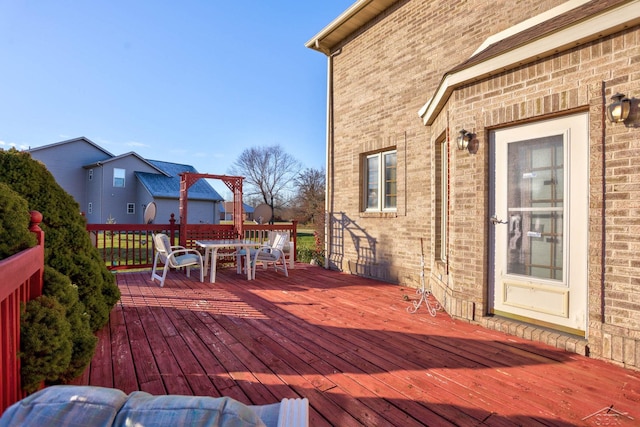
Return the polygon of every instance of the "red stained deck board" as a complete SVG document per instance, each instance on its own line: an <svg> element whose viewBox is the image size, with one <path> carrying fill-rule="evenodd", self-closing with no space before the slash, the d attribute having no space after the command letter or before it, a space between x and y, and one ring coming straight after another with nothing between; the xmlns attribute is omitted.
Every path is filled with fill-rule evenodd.
<svg viewBox="0 0 640 427"><path fill-rule="evenodd" d="M406 393L409 389L406 385L406 379L394 378L392 374L385 377L386 384L382 384L372 376L357 375L364 372L357 367L367 365L367 372L385 372L380 366L391 367L388 360L382 360L375 364L370 363L368 359L378 359L374 350L384 348L385 340L364 340L359 343L339 341L343 338L326 333L320 328L314 328L317 330L300 330L294 331L290 325L293 334L290 338L294 340L296 333L303 341L305 336L318 336L324 334L323 343L332 342L333 346L322 348L315 348L314 351L318 352L318 357L331 361L339 371L345 373L346 376L352 375L368 385L373 390L385 389L385 394L389 395L392 387L384 387L391 384ZM450 394L448 390L432 390L434 398L442 404L438 409L442 413L442 418L437 418L441 424L445 422L444 417L454 420L458 423L471 423L478 422L490 415L490 411L483 412L479 409L475 409L471 412L475 418L465 417L462 411L457 409L447 412L448 404L452 403L450 395L449 400L442 400L442 396ZM427 418L435 414L423 406L421 411L413 411L413 416L422 420L429 420L433 423L437 422L434 418ZM395 359L396 367L406 363L406 359L396 357L392 354L390 359ZM373 349L368 352L358 351L359 355L351 349L359 349L371 345ZM314 344L309 340L303 343L306 350L313 348ZM458 406L469 404L467 400L457 399ZM288 330L285 328L278 330L285 335ZM405 411L410 412L408 408L410 404L404 406ZM312 356L306 361L313 364ZM264 327L276 329L272 324ZM398 391L394 396L402 397ZM352 363L343 363L348 359ZM345 313L341 313L341 316L348 315ZM338 355L332 358L332 354Z"/></svg>
<svg viewBox="0 0 640 427"><path fill-rule="evenodd" d="M128 333L132 357L134 364L136 377L138 380L139 390L153 394L166 394L166 390L162 381L161 376L152 351L142 325L141 320L135 307L125 307L123 311ZM114 372L116 383L128 381L128 372Z"/></svg>
<svg viewBox="0 0 640 427"><path fill-rule="evenodd" d="M324 374L332 378L328 385L334 384L357 394L361 396L366 394L372 397L376 396L375 391L384 391L385 395L394 397L400 400L404 397L401 393L392 387L393 383L386 383L379 380L376 376L367 374L373 372L380 371L379 367L369 363L362 354L357 354L338 344L332 343L332 337L327 337L322 342L333 344L323 347L316 345L314 341L306 338L307 335L316 337L323 334L323 330L306 331L296 327L295 323L290 323L288 328L280 324L260 325L260 322L255 322L255 328L264 327L266 333L270 330L274 331L271 338L275 340L274 348L278 357L290 359L286 353L279 351L278 345L290 353L301 357L303 363L300 370L301 375L305 375L305 367L309 365L319 372L315 377L320 377ZM436 423L446 424L446 419L436 415L431 411L413 401L408 401L403 407L403 411L420 420ZM332 389L322 384L327 382L321 378L311 380L317 388ZM394 412L387 402L383 402L386 413ZM407 389L406 382L398 380L402 385L397 386L398 389ZM337 372L341 374L336 380L332 374ZM462 417L464 421L473 422L468 417ZM404 422L408 422L405 414L403 418ZM367 370L360 369L367 364ZM460 414L449 414L453 417ZM344 379L336 383L340 377ZM397 417L395 414L389 416Z"/></svg>
<svg viewBox="0 0 640 427"><path fill-rule="evenodd" d="M305 379L315 387L319 388L318 377L322 382L323 373L318 371L314 372L314 366L308 364L297 357L298 349L292 346L284 347L261 333L258 328L248 324L242 342L253 342L257 344L251 346L251 351L269 359L272 367L288 376L298 376ZM406 425L407 419L405 415L400 418L395 414L382 418L371 415L365 408L355 409L354 402L348 401L343 397L346 393L341 393L342 386L346 386L351 395L357 388L357 394L361 397L365 394L372 395L368 390L364 390L358 384L344 376L341 384L331 383L330 387L320 383L322 389L329 392L328 396L334 396L336 392L340 394L339 402L352 408L347 412L360 415L356 416L368 425L379 425L389 423L393 425ZM379 400L374 404L373 413L383 413L388 406ZM287 366L282 362L287 361ZM362 399L365 403L368 399ZM327 375L334 371L330 370ZM398 424L402 420L403 424Z"/></svg>
<svg viewBox="0 0 640 427"><path fill-rule="evenodd" d="M127 328L122 307L118 305L112 312L110 318L110 333L109 335L111 343L111 359L113 366L113 384L109 385L105 381L105 386L117 387L127 393L134 391L139 390L138 378L135 371Z"/></svg>
<svg viewBox="0 0 640 427"><path fill-rule="evenodd" d="M448 388L452 388L456 385L468 388L470 394L482 393L484 399L487 400L489 396L494 396L487 402L491 408L501 404L507 396L517 396L513 405L517 407L520 402L520 394L531 392L530 388L518 386L519 382L515 381L504 382L504 374L498 373L489 376L495 382L492 384L493 390L488 390L482 386L482 382L474 380L473 375L459 375L449 373L443 378ZM463 345L458 344L444 345L447 349L446 353L435 347L431 347L431 351L436 352L435 359L439 364L443 360L451 360L457 355L457 361L462 364L454 368L481 369L496 367L509 367L509 361L500 359L499 352L495 352L490 347L488 353L485 349L484 358L468 352L469 343L473 343L476 341L467 339ZM531 401L524 403L525 409L536 409L541 416L555 416L558 410L567 411L568 407L558 408L551 399L543 396L538 396L535 403ZM387 341L384 337L384 332L379 332L377 342L370 331L367 331L367 336L362 338L368 342L358 342L359 347L366 348L371 344L375 346L380 345L379 353L384 353L384 345ZM353 311L346 310L335 315L345 326L354 321ZM424 353L415 355L421 366L431 366L433 358L425 361ZM409 364L407 356L391 361L399 366ZM380 331L384 331L385 325L374 322L370 323L371 328L375 327ZM351 308L356 308L360 311L367 309L363 306L353 306L353 304L346 304ZM517 361L520 364L531 363L525 358ZM541 358L537 358L536 363L540 363ZM449 336L443 339L451 339ZM471 360L467 357L471 355ZM544 361L549 363L549 359Z"/></svg>
<svg viewBox="0 0 640 427"><path fill-rule="evenodd" d="M272 403L283 397L309 397L311 425L335 425L348 426L387 424L416 425L483 425L502 426L525 425L584 425L582 418L614 403L616 409L640 419L640 373L451 319L443 312L433 319L422 307L417 314L409 314L403 296L415 290L299 264L287 277L272 270L257 272L257 280L249 282L233 269L220 269L216 284L200 283L195 273L188 279L183 273L171 272L163 289L150 281L148 273L121 273L116 276L123 292L119 319L126 327L118 326L118 315L112 313L111 346L124 348L131 339L131 356L111 365L114 384L128 376L137 376L128 387L151 390L155 371L162 374L158 381L168 389L186 383L195 395L206 391L209 380L220 394L254 404ZM100 359L116 357L106 353L117 349L101 345L83 382L106 381L107 363ZM172 354L161 359L157 353L168 351ZM145 365L150 354L155 367ZM130 337L115 338L124 332Z"/></svg>
<svg viewBox="0 0 640 427"><path fill-rule="evenodd" d="M499 404L504 398L505 394L504 395L505 390L501 388L496 397L496 399L492 403L494 406ZM544 407L540 407L538 411L542 414L547 414L553 416L554 414L553 410L547 411ZM343 322L348 323L348 320L345 320L345 313L334 316L340 318ZM518 395L519 389L514 389L511 394ZM473 384L470 388L472 390L478 388L477 384ZM484 368L486 365L480 364L476 367L480 368ZM532 407L531 402L527 403L527 408ZM500 375L496 378L501 381ZM458 350L455 347L454 350ZM507 364L503 365L507 367ZM484 359L487 360L492 360L490 359ZM494 355L489 355L492 356ZM562 408L565 409L567 408Z"/></svg>
<svg viewBox="0 0 640 427"><path fill-rule="evenodd" d="M112 368L115 361L112 360L113 349L112 344L112 337L110 328L107 325L98 335L98 341L94 357L90 367L85 371L89 371L89 376L91 384L98 384L107 387L114 387L114 382L115 374ZM122 312L120 307L116 306L110 314L110 322L113 322L114 328L117 329L119 324L123 324L120 320L122 316ZM128 364L132 368L132 364Z"/></svg>

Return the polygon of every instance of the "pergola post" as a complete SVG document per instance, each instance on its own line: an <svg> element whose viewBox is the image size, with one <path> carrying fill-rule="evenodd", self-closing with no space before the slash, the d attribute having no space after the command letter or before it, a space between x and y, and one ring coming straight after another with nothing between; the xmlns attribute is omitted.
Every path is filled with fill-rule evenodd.
<svg viewBox="0 0 640 427"><path fill-rule="evenodd" d="M242 195L243 197L242 187L243 177L237 176L218 175L185 172L181 173L179 210L180 230L180 245L186 246L186 233L188 206L188 189L196 182L200 179L221 179L233 194L234 218L234 229L236 234L239 238L243 237L243 206Z"/></svg>

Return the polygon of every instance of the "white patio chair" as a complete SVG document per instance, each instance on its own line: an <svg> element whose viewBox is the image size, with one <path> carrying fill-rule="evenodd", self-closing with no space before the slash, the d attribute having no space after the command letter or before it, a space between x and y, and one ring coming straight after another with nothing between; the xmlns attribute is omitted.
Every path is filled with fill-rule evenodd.
<svg viewBox="0 0 640 427"><path fill-rule="evenodd" d="M258 263L262 263L265 270L269 264L273 264L275 270L278 271L278 262L282 263L284 273L288 278L287 264L283 250L284 246L288 241L288 234L285 232L274 232L273 235L272 243L258 248L252 258L252 277L255 278L256 267Z"/></svg>
<svg viewBox="0 0 640 427"><path fill-rule="evenodd" d="M294 261L295 257L294 250L294 244L291 238L289 231L275 232L277 231L268 231L268 244L272 247L276 233L286 233L286 238L283 250L285 260L287 260L288 264L288 268L290 269L294 268Z"/></svg>
<svg viewBox="0 0 640 427"><path fill-rule="evenodd" d="M181 246L171 246L169 238L166 234L159 233L154 236L154 240L156 253L151 276L152 281L157 278L163 288L167 273L170 268L180 269L181 268L186 268L187 277L190 277L190 270L193 265L200 269L200 281L204 282L204 272L202 256L196 249L188 249ZM159 261L164 265L163 272L161 276L156 272L159 266Z"/></svg>

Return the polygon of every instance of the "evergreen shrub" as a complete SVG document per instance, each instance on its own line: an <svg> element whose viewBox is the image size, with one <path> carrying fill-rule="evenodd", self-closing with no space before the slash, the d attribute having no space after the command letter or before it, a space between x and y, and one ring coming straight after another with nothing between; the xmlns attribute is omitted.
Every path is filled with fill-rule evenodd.
<svg viewBox="0 0 640 427"><path fill-rule="evenodd" d="M66 318L65 308L55 298L44 295L28 302L21 321L21 363L22 387L28 394L37 390L42 382L56 382L68 367L72 357L71 327Z"/></svg>
<svg viewBox="0 0 640 427"><path fill-rule="evenodd" d="M0 149L0 182L4 182L27 201L29 209L39 211L43 216L41 227L45 233L45 263L68 277L77 287L80 300L84 305L90 317L90 324L93 332L102 328L108 321L110 311L121 296L113 275L109 272L98 251L92 244L77 202L57 184L49 171L40 163L32 159L29 153L11 149L6 151Z"/></svg>
<svg viewBox="0 0 640 427"><path fill-rule="evenodd" d="M7 258L21 251L36 245L36 238L34 234L29 231L30 215L27 203L19 194L15 192L7 185L0 182L0 260Z"/></svg>
<svg viewBox="0 0 640 427"><path fill-rule="evenodd" d="M121 296L113 275L109 272L96 248L92 245L84 219L75 200L58 185L53 177L42 164L32 159L28 153L12 150L0 150L0 252L4 250L10 256L35 243L35 238L28 228L30 219L29 210L36 210L43 214L43 221L40 225L45 233L45 266L43 296L28 303L23 314L21 329L21 356L23 388L29 392L35 390L43 381L50 384L65 382L81 374L93 356L97 340L93 334L108 322L110 311Z"/></svg>

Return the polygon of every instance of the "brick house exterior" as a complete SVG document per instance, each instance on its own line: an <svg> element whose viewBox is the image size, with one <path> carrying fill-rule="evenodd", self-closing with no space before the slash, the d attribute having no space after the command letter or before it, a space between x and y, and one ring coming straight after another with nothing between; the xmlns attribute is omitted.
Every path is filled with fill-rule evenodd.
<svg viewBox="0 0 640 427"><path fill-rule="evenodd" d="M640 95L640 1L596 1L526 0L509 4L480 0L460 2L415 0L359 0L306 44L328 57L327 190L328 231L326 244L328 267L419 288L422 251L427 286L451 316L635 369L640 368L640 117L637 106ZM511 161L522 147L534 138L537 147L547 143L545 126L567 129L546 153L557 153L566 178L542 180L558 187L560 214L537 214L535 206L518 215L516 207L502 210L515 190L510 187L513 177L534 184L538 172L513 172L518 168ZM510 275L509 253L526 245L529 249L541 244L554 251L555 278L530 285L520 274ZM609 123L604 112L617 91L631 98L631 115L624 123ZM476 154L455 148L460 130L469 130L480 145ZM385 193L388 199L368 200L371 187ZM507 245L515 225L520 240L517 247ZM384 154L391 153L390 163L373 164ZM372 184L372 178L386 174L391 178ZM548 233L553 221L556 232Z"/></svg>

